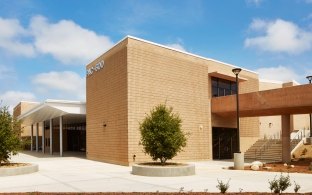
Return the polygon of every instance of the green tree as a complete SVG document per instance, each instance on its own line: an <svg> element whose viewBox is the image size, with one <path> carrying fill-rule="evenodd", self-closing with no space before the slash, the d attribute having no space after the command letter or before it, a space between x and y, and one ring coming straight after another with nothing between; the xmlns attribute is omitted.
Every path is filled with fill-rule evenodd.
<svg viewBox="0 0 312 195"><path fill-rule="evenodd" d="M141 138L140 143L143 147L145 153L150 155L154 161L160 160L161 164L165 165L166 161L171 159L177 155L186 145L187 141L187 134L181 130L181 125L182 121L179 116L179 115L172 112L173 108L167 108L166 105L161 104L156 106L140 125Z"/></svg>
<svg viewBox="0 0 312 195"><path fill-rule="evenodd" d="M20 123L15 120L9 112L8 107L4 106L0 106L0 167L2 163L7 163L11 157L12 155L16 155L19 150L22 149L22 142L20 136L21 132Z"/></svg>

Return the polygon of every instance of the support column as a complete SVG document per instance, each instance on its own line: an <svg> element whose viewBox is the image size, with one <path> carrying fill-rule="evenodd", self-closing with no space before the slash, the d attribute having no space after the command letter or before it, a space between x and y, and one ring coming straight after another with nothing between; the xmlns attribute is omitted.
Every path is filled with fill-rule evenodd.
<svg viewBox="0 0 312 195"><path fill-rule="evenodd" d="M40 151L39 150L39 137L38 139L39 133L39 126L38 128L39 125L40 124L36 123L36 152Z"/></svg>
<svg viewBox="0 0 312 195"><path fill-rule="evenodd" d="M43 121L42 124L42 153L45 153L45 121Z"/></svg>
<svg viewBox="0 0 312 195"><path fill-rule="evenodd" d="M53 119L50 119L50 153L52 156L53 152L53 131L52 133L53 125Z"/></svg>
<svg viewBox="0 0 312 195"><path fill-rule="evenodd" d="M31 149L29 150L33 151L33 123L31 126L31 147L30 145Z"/></svg>
<svg viewBox="0 0 312 195"><path fill-rule="evenodd" d="M290 140L290 115L282 115L281 119L282 125L282 162L289 163L291 160Z"/></svg>
<svg viewBox="0 0 312 195"><path fill-rule="evenodd" d="M60 156L63 156L63 118L64 117L60 116L59 121L59 131L60 129L59 133L60 145Z"/></svg>

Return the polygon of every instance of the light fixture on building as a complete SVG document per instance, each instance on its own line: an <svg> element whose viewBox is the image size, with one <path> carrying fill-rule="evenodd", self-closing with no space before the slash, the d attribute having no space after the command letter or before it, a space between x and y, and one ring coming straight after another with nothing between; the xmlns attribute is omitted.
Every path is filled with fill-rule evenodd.
<svg viewBox="0 0 312 195"><path fill-rule="evenodd" d="M309 115L310 119L310 138L312 138L312 121L311 117L312 119L312 115L311 112ZM306 77L309 81L309 85L310 84L312 83L312 75L310 75Z"/></svg>
<svg viewBox="0 0 312 195"><path fill-rule="evenodd" d="M237 128L237 152L240 153L240 138L239 121L239 88L238 75L241 71L243 69L239 68L234 68L233 70L232 68L232 72L236 75L236 112Z"/></svg>

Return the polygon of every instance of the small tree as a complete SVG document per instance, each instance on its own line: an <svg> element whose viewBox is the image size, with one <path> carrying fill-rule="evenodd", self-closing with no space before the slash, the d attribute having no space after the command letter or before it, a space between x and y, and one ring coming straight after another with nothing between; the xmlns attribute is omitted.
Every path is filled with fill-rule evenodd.
<svg viewBox="0 0 312 195"><path fill-rule="evenodd" d="M216 187L220 190L220 192L224 194L225 193L226 193L230 186L229 184L230 180L230 179L226 182L228 183L224 183L221 179L220 182L217 178L218 184Z"/></svg>
<svg viewBox="0 0 312 195"><path fill-rule="evenodd" d="M167 108L166 105L161 104L156 106L140 125L141 138L140 143L143 147L145 153L150 155L154 161L160 160L161 164L165 165L166 161L171 159L186 146L187 139L185 133L181 129L181 125L182 121L178 114L172 113L173 107Z"/></svg>
<svg viewBox="0 0 312 195"><path fill-rule="evenodd" d="M12 117L8 110L8 107L4 106L0 106L0 164L8 162L12 155L16 155L18 151L22 148L22 142L20 138L21 130L19 123Z"/></svg>
<svg viewBox="0 0 312 195"><path fill-rule="evenodd" d="M291 186L290 177L289 175L285 176L281 173L280 178L278 179L276 179L276 175L272 181L269 180L269 187L271 191L272 192L280 194L283 194L281 193L287 189L287 188Z"/></svg>

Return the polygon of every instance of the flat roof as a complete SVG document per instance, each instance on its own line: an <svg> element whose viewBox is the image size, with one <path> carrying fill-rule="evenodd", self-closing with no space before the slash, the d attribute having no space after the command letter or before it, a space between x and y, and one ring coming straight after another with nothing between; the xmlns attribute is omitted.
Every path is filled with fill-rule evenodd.
<svg viewBox="0 0 312 195"><path fill-rule="evenodd" d="M300 83L295 80L291 80L283 82L283 81L272 80L266 79L259 79L259 82L267 83L280 84L290 83L291 82L297 85L300 85Z"/></svg>
<svg viewBox="0 0 312 195"><path fill-rule="evenodd" d="M22 120L24 124L31 124L44 121L47 120L61 116L69 114L78 115L85 115L86 113L86 103L81 101L59 100L48 99L43 102L29 110L17 117L18 120Z"/></svg>
<svg viewBox="0 0 312 195"><path fill-rule="evenodd" d="M215 62L220 63L224 65L229 66L232 68L241 68L245 71L250 72L256 74L258 74L259 73L245 68L241 67L228 63L227 63L210 58L208 58L191 53L184 51L171 47L167 46L157 43L143 39L129 35L128 35L126 36L115 44L109 49L105 52L96 58L96 59L100 57L102 55L108 52L113 48L128 38L129 38L146 43L154 45L160 47L175 51L181 53L185 54L202 59ZM94 61L94 60L87 64L88 65Z"/></svg>

